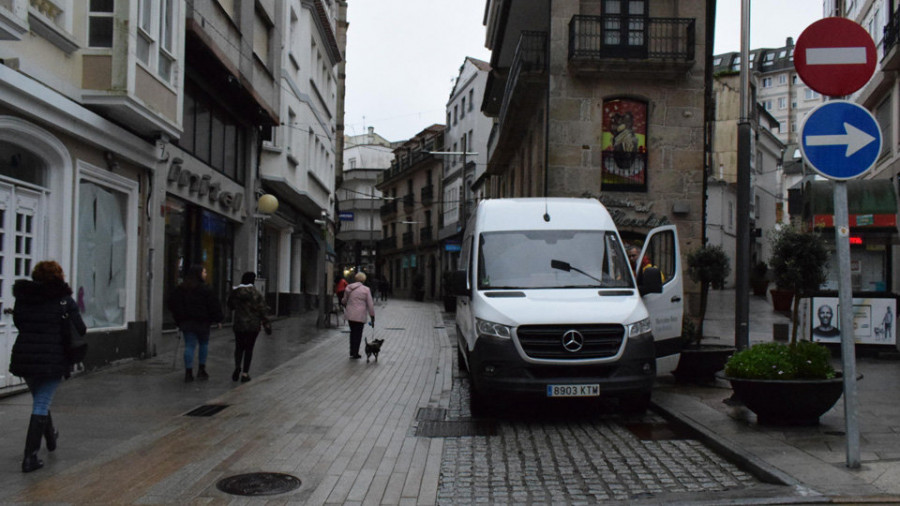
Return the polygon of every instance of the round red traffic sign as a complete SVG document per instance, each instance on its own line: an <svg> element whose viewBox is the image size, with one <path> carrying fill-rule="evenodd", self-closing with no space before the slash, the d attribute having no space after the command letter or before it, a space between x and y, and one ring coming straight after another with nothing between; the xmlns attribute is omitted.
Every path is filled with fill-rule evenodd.
<svg viewBox="0 0 900 506"><path fill-rule="evenodd" d="M857 23L846 18L830 17L812 23L800 35L795 46L794 59L795 68L803 82L812 89L827 96L843 96L848 95L862 88L869 80L874 72L877 60L877 53L873 39L864 28Z"/></svg>

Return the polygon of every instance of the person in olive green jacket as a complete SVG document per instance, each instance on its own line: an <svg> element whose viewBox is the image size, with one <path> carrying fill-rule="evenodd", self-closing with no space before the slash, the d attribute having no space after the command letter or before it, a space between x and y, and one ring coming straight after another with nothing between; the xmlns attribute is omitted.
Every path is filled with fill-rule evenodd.
<svg viewBox="0 0 900 506"><path fill-rule="evenodd" d="M233 329L235 336L235 345L234 358L235 368L231 380L236 381L240 378L241 382L250 381L249 370L257 337L261 328L264 328L267 334L271 334L271 328L268 316L268 308L263 297L254 285L256 275L252 272L245 272L242 276L240 285L235 286L227 300L228 308L234 310L234 318Z"/></svg>

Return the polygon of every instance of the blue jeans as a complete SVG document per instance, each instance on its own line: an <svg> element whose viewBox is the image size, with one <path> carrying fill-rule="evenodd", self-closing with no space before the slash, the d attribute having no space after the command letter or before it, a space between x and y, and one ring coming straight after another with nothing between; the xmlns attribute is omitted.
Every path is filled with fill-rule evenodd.
<svg viewBox="0 0 900 506"><path fill-rule="evenodd" d="M37 415L48 415L51 403L56 390L62 381L62 377L30 377L25 379L33 398L33 403L32 414Z"/></svg>
<svg viewBox="0 0 900 506"><path fill-rule="evenodd" d="M186 369L193 369L194 351L199 341L199 354L198 361L200 366L205 366L208 353L208 347L210 334L208 330L206 332L186 331L182 331L185 340L184 361Z"/></svg>

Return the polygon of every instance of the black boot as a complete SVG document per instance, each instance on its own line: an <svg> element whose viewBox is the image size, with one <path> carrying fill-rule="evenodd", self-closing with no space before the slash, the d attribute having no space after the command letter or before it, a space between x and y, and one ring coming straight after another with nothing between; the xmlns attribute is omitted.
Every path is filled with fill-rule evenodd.
<svg viewBox="0 0 900 506"><path fill-rule="evenodd" d="M46 441L46 446L49 452L55 451L57 444L58 432L53 425L52 416L48 410L46 425L44 431L44 437Z"/></svg>
<svg viewBox="0 0 900 506"><path fill-rule="evenodd" d="M198 380L205 380L209 379L209 376L206 370L205 364L201 364L200 363L198 372L197 377Z"/></svg>
<svg viewBox="0 0 900 506"><path fill-rule="evenodd" d="M194 377L191 368L189 368L185 370L185 377L184 381L187 382L192 382L194 381Z"/></svg>
<svg viewBox="0 0 900 506"><path fill-rule="evenodd" d="M30 472L42 468L44 464L43 461L38 458L37 453L40 448L48 418L46 415L36 415L32 414L30 420L27 434L24 454L24 458L22 462L22 472Z"/></svg>

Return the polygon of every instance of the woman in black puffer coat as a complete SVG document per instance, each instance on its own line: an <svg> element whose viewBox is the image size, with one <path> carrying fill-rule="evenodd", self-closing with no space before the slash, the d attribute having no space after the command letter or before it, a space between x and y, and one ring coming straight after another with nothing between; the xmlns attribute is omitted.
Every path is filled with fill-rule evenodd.
<svg viewBox="0 0 900 506"><path fill-rule="evenodd" d="M18 336L13 346L9 369L11 373L25 379L33 398L33 406L27 436L22 471L29 472L43 467L43 463L36 455L45 437L49 452L55 450L58 433L53 426L49 408L54 394L62 379L69 377L73 366L66 358L63 333L63 312L67 313L76 331L82 335L86 334L86 327L80 315L78 306L71 296L72 290L65 281L62 267L56 261L43 261L36 264L32 272L32 280L20 279L13 285L13 294L16 300L14 310L14 323L18 330Z"/></svg>

